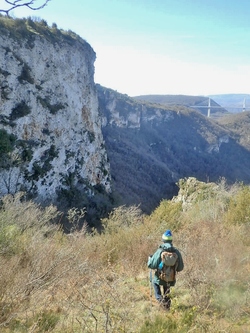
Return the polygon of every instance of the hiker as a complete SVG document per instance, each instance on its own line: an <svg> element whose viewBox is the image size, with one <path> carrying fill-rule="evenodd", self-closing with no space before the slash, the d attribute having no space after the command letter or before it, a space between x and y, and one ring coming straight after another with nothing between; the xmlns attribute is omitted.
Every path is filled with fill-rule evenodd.
<svg viewBox="0 0 250 333"><path fill-rule="evenodd" d="M156 300L165 308L163 309L169 310L171 305L171 298L169 297L170 291L170 287L175 285L176 281L176 272L182 271L184 267L182 256L179 250L174 247L172 243L172 234L171 230L166 230L162 236L163 243L159 247L153 255L149 256L147 265L151 269L155 269L155 273L154 278L151 282L153 284L155 296ZM164 289L162 294L161 287Z"/></svg>

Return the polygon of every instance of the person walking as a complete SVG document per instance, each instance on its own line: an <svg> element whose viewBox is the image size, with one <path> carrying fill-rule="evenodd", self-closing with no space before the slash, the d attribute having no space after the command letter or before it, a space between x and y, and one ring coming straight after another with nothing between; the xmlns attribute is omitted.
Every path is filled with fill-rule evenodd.
<svg viewBox="0 0 250 333"><path fill-rule="evenodd" d="M154 269L155 271L154 277L152 282L154 290L155 298L164 309L169 310L171 305L170 291L170 287L174 286L176 282L176 272L181 272L184 268L184 264L182 256L179 250L173 246L173 238L171 230L167 229L162 236L162 240L163 244L161 244L154 254L149 256L147 265L149 269ZM164 291L162 293L161 287Z"/></svg>

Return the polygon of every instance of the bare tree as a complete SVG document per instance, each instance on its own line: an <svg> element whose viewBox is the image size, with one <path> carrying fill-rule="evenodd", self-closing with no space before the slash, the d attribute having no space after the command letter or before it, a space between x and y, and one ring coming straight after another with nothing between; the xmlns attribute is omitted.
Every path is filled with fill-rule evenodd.
<svg viewBox="0 0 250 333"><path fill-rule="evenodd" d="M1 155L0 168L0 195L7 194L13 194L17 193L20 188L20 184L22 180L22 173L24 170L24 165L23 161L21 161L20 157L17 151L13 151L9 153Z"/></svg>
<svg viewBox="0 0 250 333"><path fill-rule="evenodd" d="M40 6L35 4L36 0L27 1L23 0L17 0L13 1L5 0L5 4L6 3L8 8L6 9L1 9L0 7L0 12L2 12L9 16L9 12L19 7L26 7L32 10L38 10L43 8L47 5L50 0L44 0L42 4Z"/></svg>

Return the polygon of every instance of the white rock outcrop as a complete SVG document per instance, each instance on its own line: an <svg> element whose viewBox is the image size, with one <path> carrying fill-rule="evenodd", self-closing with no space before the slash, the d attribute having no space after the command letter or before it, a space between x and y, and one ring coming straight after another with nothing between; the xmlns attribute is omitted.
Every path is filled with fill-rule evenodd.
<svg viewBox="0 0 250 333"><path fill-rule="evenodd" d="M101 118L98 111L98 102L96 89L94 81L94 69L95 53L89 44L80 38L68 37L64 39L62 34L53 42L45 37L31 32L24 38L15 38L5 29L3 34L0 26L0 85L1 89L0 102L0 129L15 136L15 148L11 156L18 156L29 155L16 167L15 162L6 169L0 169L0 194L13 193L21 189L29 190L41 200L54 200L61 189L67 189L71 186L76 186L79 190L91 192L91 186L101 184L109 193L110 189L109 177L110 173L101 128Z"/></svg>
<svg viewBox="0 0 250 333"><path fill-rule="evenodd" d="M143 124L158 124L174 120L176 113L175 111L170 111L163 107L151 106L143 102L139 102L128 96L127 95L118 93L110 89L97 85L99 100L101 101L102 109L102 127L111 126L116 126L121 128L140 129Z"/></svg>

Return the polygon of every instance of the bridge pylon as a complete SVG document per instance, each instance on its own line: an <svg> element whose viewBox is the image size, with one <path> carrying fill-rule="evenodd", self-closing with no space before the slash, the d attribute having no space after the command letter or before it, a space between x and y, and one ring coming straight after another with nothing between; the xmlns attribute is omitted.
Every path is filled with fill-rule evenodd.
<svg viewBox="0 0 250 333"><path fill-rule="evenodd" d="M208 102L208 110L207 117L210 117L211 107L211 101L209 97Z"/></svg>

